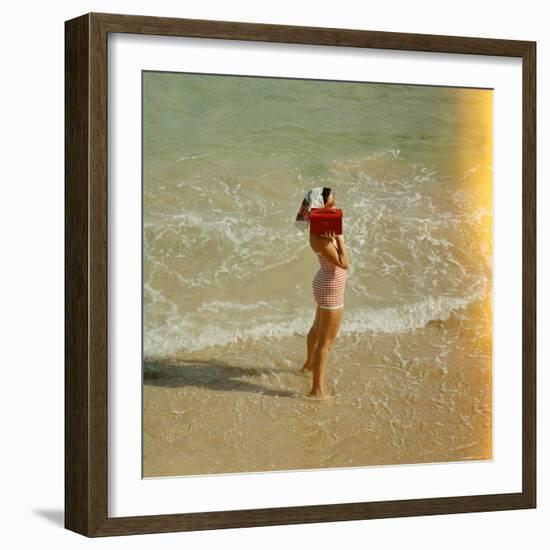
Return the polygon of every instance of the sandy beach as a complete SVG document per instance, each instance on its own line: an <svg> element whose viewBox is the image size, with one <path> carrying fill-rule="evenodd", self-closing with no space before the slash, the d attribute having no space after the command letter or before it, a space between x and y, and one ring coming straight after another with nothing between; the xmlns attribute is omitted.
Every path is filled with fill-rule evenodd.
<svg viewBox="0 0 550 550"><path fill-rule="evenodd" d="M448 320L432 322L423 328L400 334L374 333L357 335L346 334L338 338L326 370L326 391L337 393L333 400L317 402L304 398L310 387L310 375L298 372L305 358L305 342L302 336L272 339L270 356L265 355L266 342L249 342L205 349L199 352L144 365L144 477L307 469L474 460L490 460L492 456L492 363L489 302L486 298L452 313Z"/></svg>

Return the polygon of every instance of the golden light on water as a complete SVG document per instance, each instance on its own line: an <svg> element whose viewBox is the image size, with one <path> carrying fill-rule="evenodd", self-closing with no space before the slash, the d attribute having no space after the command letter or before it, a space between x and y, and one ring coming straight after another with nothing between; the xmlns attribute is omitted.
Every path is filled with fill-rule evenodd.
<svg viewBox="0 0 550 550"><path fill-rule="evenodd" d="M457 112L457 132L459 144L455 152L453 172L464 176L464 189L472 201L471 206L486 212L483 222L484 231L492 232L492 183L493 141L492 137L493 115L493 90L457 90L456 106Z"/></svg>
<svg viewBox="0 0 550 550"><path fill-rule="evenodd" d="M493 140L492 136L493 120L493 90L456 89L457 129L458 142L453 161L453 172L462 178L460 188L464 195L464 199L468 206L468 211L476 213L469 224L468 237L478 242L480 253L479 262L486 262L486 257L490 259L490 270L492 279L493 233Z"/></svg>
<svg viewBox="0 0 550 550"><path fill-rule="evenodd" d="M457 90L457 99L456 103L460 146L456 150L454 172L463 176L461 189L468 204L468 211L476 214L468 225L468 239L478 243L479 255L474 259L486 265L485 273L488 273L487 291L480 304L480 308L475 310L479 316L479 325L484 329L477 333L475 340L469 343L470 353L479 355L483 374L478 381L487 388L487 396L492 396L493 378L492 360L493 328L493 172L493 90L464 90ZM487 456L492 458L493 448L492 421L491 426L487 426L486 435L483 440ZM493 410L492 398L489 398L488 409ZM488 364L481 364L486 358Z"/></svg>

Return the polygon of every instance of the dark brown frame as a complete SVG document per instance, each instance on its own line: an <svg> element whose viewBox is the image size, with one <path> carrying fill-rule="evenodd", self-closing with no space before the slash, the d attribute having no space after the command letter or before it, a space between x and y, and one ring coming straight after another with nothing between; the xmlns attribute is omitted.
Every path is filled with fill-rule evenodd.
<svg viewBox="0 0 550 550"><path fill-rule="evenodd" d="M90 537L338 521L533 508L536 504L536 42L526 41L280 25L98 13L89 13L65 22L65 528ZM518 57L522 59L523 119L522 156L522 272L523 276L522 351L522 492L455 497L369 502L128 517L108 517L108 429L107 384L108 379L107 328L108 317L107 210L107 33L125 33L338 46Z"/></svg>

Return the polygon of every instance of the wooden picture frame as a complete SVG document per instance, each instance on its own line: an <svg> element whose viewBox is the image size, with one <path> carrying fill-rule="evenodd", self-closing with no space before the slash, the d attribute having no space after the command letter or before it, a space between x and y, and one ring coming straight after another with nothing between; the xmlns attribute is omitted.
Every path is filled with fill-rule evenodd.
<svg viewBox="0 0 550 550"><path fill-rule="evenodd" d="M100 13L89 13L65 22L65 407L65 528L90 537L369 519L532 508L536 507L536 42L498 39L414 34L345 29L156 17ZM514 493L305 506L126 517L108 517L108 510L107 303L108 296L107 141L107 33L123 33L351 47L515 57L522 60L523 121L522 126L522 275L522 480L522 491Z"/></svg>

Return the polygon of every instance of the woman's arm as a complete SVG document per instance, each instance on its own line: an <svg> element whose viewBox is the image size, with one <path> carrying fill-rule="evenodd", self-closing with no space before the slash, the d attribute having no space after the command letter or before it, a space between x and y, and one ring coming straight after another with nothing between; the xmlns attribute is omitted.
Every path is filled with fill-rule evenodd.
<svg viewBox="0 0 550 550"><path fill-rule="evenodd" d="M336 246L339 254L340 260L344 268L348 270L349 264L349 260L347 248L344 239L343 235L335 235Z"/></svg>

